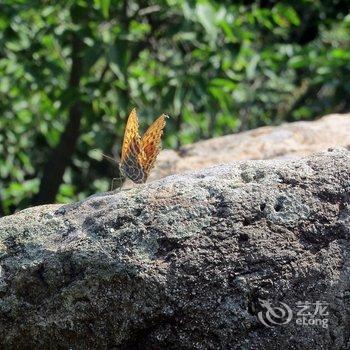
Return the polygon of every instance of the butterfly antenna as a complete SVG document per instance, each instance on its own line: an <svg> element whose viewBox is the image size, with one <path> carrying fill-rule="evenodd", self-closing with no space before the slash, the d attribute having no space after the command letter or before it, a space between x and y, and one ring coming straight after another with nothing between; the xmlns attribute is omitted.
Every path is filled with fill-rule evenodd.
<svg viewBox="0 0 350 350"><path fill-rule="evenodd" d="M107 160L112 161L110 162L114 163L118 162L118 160L110 156L106 155L102 153L101 152L102 157L106 159Z"/></svg>
<svg viewBox="0 0 350 350"><path fill-rule="evenodd" d="M114 164L119 162L119 160L112 157L101 152L97 149L94 149L94 151L98 152L102 157L111 162L114 163Z"/></svg>

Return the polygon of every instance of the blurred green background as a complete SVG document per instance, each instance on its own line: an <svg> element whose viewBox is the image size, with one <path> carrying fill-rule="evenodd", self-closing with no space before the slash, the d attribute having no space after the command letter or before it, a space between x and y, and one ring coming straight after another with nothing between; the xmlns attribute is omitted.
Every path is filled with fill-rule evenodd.
<svg viewBox="0 0 350 350"><path fill-rule="evenodd" d="M111 178L117 175L117 167L101 160L96 148L107 154L118 154L126 118L132 107L137 106L142 128L147 127L162 111L170 115L164 140L164 147L177 148L184 144L203 139L286 121L310 120L330 112L347 112L350 108L350 20L348 0L307 1L211 1L164 0L160 1L105 0L85 1L13 1L1 0L0 8L0 217L31 205L53 202L69 202L109 188Z"/></svg>

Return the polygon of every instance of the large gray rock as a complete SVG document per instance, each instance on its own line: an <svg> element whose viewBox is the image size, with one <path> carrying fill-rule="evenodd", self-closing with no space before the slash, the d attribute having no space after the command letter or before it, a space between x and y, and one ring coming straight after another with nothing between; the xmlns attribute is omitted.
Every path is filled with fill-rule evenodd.
<svg viewBox="0 0 350 350"><path fill-rule="evenodd" d="M314 121L302 121L284 124L277 126L265 126L248 131L214 138L181 147L180 151L170 150L163 150L158 157L155 168L151 173L150 180L159 179L168 175L176 174L191 170L197 170L221 163L227 163L238 160L271 159L287 159L298 158L333 147L342 147L350 149L350 113L346 114L331 114ZM134 186L131 182L127 182L126 187Z"/></svg>
<svg viewBox="0 0 350 350"><path fill-rule="evenodd" d="M173 176L129 190L96 195L76 204L37 207L0 219L0 348L13 349L31 348L40 349L339 349L350 349L350 152L343 150L330 150L310 157L296 160L245 161L210 168L194 173ZM327 310L316 315L324 324L304 325L298 324L297 301L328 304ZM266 312L269 301L274 308Z"/></svg>

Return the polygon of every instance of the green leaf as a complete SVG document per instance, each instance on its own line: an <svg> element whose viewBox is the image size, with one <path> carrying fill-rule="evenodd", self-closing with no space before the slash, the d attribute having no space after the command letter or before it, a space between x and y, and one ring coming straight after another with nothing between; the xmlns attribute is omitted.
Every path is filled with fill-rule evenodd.
<svg viewBox="0 0 350 350"><path fill-rule="evenodd" d="M309 65L309 59L306 57L302 55L296 55L290 59L288 63L290 67L296 69L301 68Z"/></svg>
<svg viewBox="0 0 350 350"><path fill-rule="evenodd" d="M109 17L110 1L111 0L94 0L96 7L100 9L104 18L108 18Z"/></svg>
<svg viewBox="0 0 350 350"><path fill-rule="evenodd" d="M110 0L100 0L101 7L103 15L106 18L110 17L109 16Z"/></svg>
<svg viewBox="0 0 350 350"><path fill-rule="evenodd" d="M279 4L275 5L272 11L272 15L275 22L280 26L285 28L289 27L290 23L296 26L300 25L300 20L298 15L296 11L290 6L285 5L281 3L277 3Z"/></svg>
<svg viewBox="0 0 350 350"><path fill-rule="evenodd" d="M215 40L217 36L217 29L215 21L215 11L211 4L208 2L201 2L196 5L196 13L199 21L205 29L211 40Z"/></svg>
<svg viewBox="0 0 350 350"><path fill-rule="evenodd" d="M256 73L256 68L260 59L260 56L257 54L253 56L247 66L246 70L247 78L249 79L253 79Z"/></svg>
<svg viewBox="0 0 350 350"><path fill-rule="evenodd" d="M346 60L349 60L350 58L350 53L348 49L347 50L345 49L338 48L331 51L331 56L334 58Z"/></svg>
<svg viewBox="0 0 350 350"><path fill-rule="evenodd" d="M210 85L222 88L225 88L229 90L234 90L236 87L236 83L231 80L227 79L220 78L216 78L212 80L211 79Z"/></svg>

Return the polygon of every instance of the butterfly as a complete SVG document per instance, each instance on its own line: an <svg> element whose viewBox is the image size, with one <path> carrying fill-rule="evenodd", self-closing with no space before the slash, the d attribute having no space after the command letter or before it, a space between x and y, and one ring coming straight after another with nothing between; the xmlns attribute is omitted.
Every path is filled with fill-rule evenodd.
<svg viewBox="0 0 350 350"><path fill-rule="evenodd" d="M165 119L167 115L163 114L154 121L141 138L139 134L139 124L135 107L131 112L128 118L125 130L121 153L121 158L119 164L120 173L121 173L123 177L127 177L136 183L145 183L161 149L161 139L166 122Z"/></svg>

